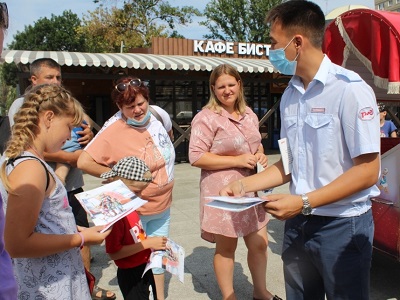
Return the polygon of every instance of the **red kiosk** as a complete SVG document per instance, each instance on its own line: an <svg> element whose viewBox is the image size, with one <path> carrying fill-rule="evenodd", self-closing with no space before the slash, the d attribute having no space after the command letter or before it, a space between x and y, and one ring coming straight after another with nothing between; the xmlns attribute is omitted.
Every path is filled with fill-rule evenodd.
<svg viewBox="0 0 400 300"><path fill-rule="evenodd" d="M374 89L378 101L386 102L393 101L400 102L400 13L362 9L354 9L341 14L327 26L324 39L323 50L334 63L341 65L358 73ZM374 248L400 260L400 191L399 187L400 169L400 138L381 138L381 176L377 184L381 191L381 195L373 200L372 206L375 225ZM391 114L392 118L397 119L395 115Z"/></svg>

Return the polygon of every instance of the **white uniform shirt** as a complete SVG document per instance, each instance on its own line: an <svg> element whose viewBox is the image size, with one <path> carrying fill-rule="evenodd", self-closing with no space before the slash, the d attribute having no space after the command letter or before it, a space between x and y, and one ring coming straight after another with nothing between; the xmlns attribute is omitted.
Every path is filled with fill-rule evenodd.
<svg viewBox="0 0 400 300"><path fill-rule="evenodd" d="M317 73L305 92L302 82L298 76L293 77L283 95L280 107L282 120L281 137L286 137L293 155L292 180L290 186L290 193L295 194L308 193L327 185L353 166L352 158L363 154L380 152L379 117L374 91L363 81L359 75L332 63L329 58L325 56ZM348 217L360 215L369 210L371 206L370 197L379 195L378 187L374 186L359 192L337 202L313 209L315 215Z"/></svg>

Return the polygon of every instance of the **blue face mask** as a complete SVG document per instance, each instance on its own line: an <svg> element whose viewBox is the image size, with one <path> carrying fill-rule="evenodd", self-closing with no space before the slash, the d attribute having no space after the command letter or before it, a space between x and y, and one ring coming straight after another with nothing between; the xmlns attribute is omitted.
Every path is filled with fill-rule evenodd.
<svg viewBox="0 0 400 300"><path fill-rule="evenodd" d="M131 126L136 127L142 127L146 126L151 116L151 113L149 109L148 109L146 114L144 118L140 121L136 121L136 120L131 118L127 118L126 123Z"/></svg>
<svg viewBox="0 0 400 300"><path fill-rule="evenodd" d="M296 60L299 54L300 53L298 53L293 61L289 61L286 57L285 52L286 49L294 39L294 36L291 41L283 48L278 49L274 50L269 50L269 59L271 63L274 67L276 69L280 72L285 75L294 75L296 71L297 64Z"/></svg>

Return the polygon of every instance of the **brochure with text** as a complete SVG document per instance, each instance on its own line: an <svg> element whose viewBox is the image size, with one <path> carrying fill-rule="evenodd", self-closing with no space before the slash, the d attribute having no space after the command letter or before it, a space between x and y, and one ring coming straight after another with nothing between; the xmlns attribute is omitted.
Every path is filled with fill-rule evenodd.
<svg viewBox="0 0 400 300"><path fill-rule="evenodd" d="M205 205L216 208L230 211L239 212L262 203L262 202L267 201L257 197L239 197L219 196L209 196L208 199L214 200L210 202Z"/></svg>
<svg viewBox="0 0 400 300"><path fill-rule="evenodd" d="M75 195L78 200L87 213L89 214L93 222L97 226L106 226L101 232L104 232L116 222L128 214L145 204L147 201L140 198L135 195L121 180L117 180L94 189L82 192Z"/></svg>
<svg viewBox="0 0 400 300"><path fill-rule="evenodd" d="M278 143L281 154L281 157L285 173L285 175L286 175L290 174L292 170L293 158L290 146L289 146L287 138L283 138L278 140Z"/></svg>
<svg viewBox="0 0 400 300"><path fill-rule="evenodd" d="M184 248L179 245L172 240L168 238L165 251L155 251L151 253L150 261L147 265L144 271L143 276L150 268L162 268L174 275L178 276L179 279L183 284L184 280L184 261L185 253Z"/></svg>

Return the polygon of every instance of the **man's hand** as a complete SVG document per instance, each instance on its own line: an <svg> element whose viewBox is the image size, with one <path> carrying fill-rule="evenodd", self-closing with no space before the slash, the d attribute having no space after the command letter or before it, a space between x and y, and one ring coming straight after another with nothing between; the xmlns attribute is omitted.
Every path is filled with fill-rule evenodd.
<svg viewBox="0 0 400 300"><path fill-rule="evenodd" d="M238 180L233 182L232 182L226 186L221 189L219 193L222 196L236 196L241 197L245 195L245 190L242 182L240 181L242 180Z"/></svg>
<svg viewBox="0 0 400 300"><path fill-rule="evenodd" d="M303 205L302 201L301 196L297 195L285 194L272 194L261 198L268 200L264 204L264 210L269 213L276 218L280 220L286 220L295 216L301 213Z"/></svg>
<svg viewBox="0 0 400 300"><path fill-rule="evenodd" d="M93 139L94 135L89 124L82 123L81 126L83 129L83 131L78 131L77 134L83 136L77 140L81 146L85 146L86 145Z"/></svg>

